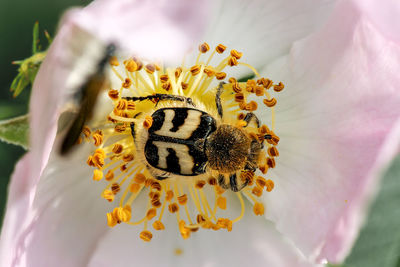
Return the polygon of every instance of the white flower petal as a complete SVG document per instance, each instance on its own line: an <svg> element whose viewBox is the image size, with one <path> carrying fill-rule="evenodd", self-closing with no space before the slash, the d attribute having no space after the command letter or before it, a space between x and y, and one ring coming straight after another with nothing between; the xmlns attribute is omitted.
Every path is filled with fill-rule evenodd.
<svg viewBox="0 0 400 267"><path fill-rule="evenodd" d="M257 0L236 0L232 1L219 1L212 5L213 19L209 22L209 27L205 36L205 41L209 42L213 46L223 43L231 49L236 49L244 53L242 61L246 61L257 67L264 66L272 60L288 52L293 42L300 38L302 38L323 25L330 13L335 3L335 0L271 0L267 1Z"/></svg>
<svg viewBox="0 0 400 267"><path fill-rule="evenodd" d="M231 233L224 230L215 231L202 229L192 234L189 239L183 240L178 232L175 215L166 213L163 220L167 229L162 231L155 231L149 226L154 238L149 243L145 243L137 237L143 229L139 226L119 225L109 231L99 246L91 261L89 266L123 266L128 265L151 266L169 266L173 267L186 266L201 267L236 266L252 266L256 267L271 266L277 267L292 266L315 266L306 262L303 256L286 240L275 229L273 224L260 217L256 217L252 212L252 207L247 203L245 216L242 220L235 224ZM232 218L240 213L240 205L234 195L230 194L227 202L234 207L236 214L231 214ZM136 204L140 207L146 206L146 198L140 198ZM176 249L181 250L182 254L176 255Z"/></svg>

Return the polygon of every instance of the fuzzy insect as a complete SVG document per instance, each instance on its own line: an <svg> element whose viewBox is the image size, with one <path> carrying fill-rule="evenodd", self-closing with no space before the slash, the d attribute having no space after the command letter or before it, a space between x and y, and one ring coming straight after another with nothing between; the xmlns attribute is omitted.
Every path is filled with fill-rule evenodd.
<svg viewBox="0 0 400 267"><path fill-rule="evenodd" d="M163 94L157 94L140 97L123 97L127 100L134 101L156 100L157 102L166 100L184 102L186 107L170 106L159 108L151 114L152 122L150 127L138 133L135 130L135 124L131 122L131 131L138 148L143 150L146 166L155 178L159 180L180 176L192 177L209 173L216 177L220 186L225 189L229 189L236 192L242 190L250 181L241 173L246 172L254 172L257 167L257 162L264 143L248 134L245 128L252 122L256 123L257 127L260 127L260 122L256 115L250 112L242 119L248 124L242 128L228 124L219 124L217 119L208 113L195 107L192 99L182 96ZM223 82L218 86L215 98L215 103L219 118L223 118L223 111L220 97L223 89ZM271 139L271 135L265 135L264 139Z"/></svg>

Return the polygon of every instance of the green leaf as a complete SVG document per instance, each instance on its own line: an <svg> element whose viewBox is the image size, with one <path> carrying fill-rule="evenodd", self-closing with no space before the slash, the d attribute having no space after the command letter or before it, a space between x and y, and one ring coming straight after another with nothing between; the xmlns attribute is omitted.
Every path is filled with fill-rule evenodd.
<svg viewBox="0 0 400 267"><path fill-rule="evenodd" d="M378 195L370 210L369 216L366 224L362 230L358 239L350 255L345 262L345 266L354 267L400 267L400 175L400 155L393 162L391 166L385 175Z"/></svg>
<svg viewBox="0 0 400 267"><path fill-rule="evenodd" d="M28 114L23 116L17 117L12 119L0 121L0 140L4 141L4 142L13 144L21 146L26 149L28 148L29 125L28 118Z"/></svg>
<svg viewBox="0 0 400 267"><path fill-rule="evenodd" d="M46 51L41 51L41 47L39 37L39 22L35 22L33 29L32 56L22 60L17 60L12 62L13 65L19 65L18 73L12 82L10 89L14 92L13 96L17 97L24 89L32 84L35 78L39 68L44 59L46 55ZM51 44L52 40L50 36L46 30L44 33L49 45Z"/></svg>
<svg viewBox="0 0 400 267"><path fill-rule="evenodd" d="M33 28L33 35L32 50L32 54L36 54L38 52L39 36L39 25L38 21L36 21Z"/></svg>

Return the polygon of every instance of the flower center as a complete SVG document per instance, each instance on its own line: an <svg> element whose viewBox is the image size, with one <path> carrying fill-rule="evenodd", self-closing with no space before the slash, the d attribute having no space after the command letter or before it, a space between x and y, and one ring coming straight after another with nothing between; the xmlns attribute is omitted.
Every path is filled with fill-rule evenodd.
<svg viewBox="0 0 400 267"><path fill-rule="evenodd" d="M122 223L144 226L139 238L145 241L151 241L154 231L164 230L163 218L168 213L176 217L180 233L184 239L200 228L217 230L224 229L231 231L234 224L244 216L244 195L252 202L255 215L264 215L264 206L260 198L265 191L270 192L274 187L273 181L264 177L269 168L275 168L275 159L279 154L276 147L280 139L274 132L274 107L277 101L269 93L281 91L284 87L282 83L274 84L271 80L261 77L253 67L238 60L243 56L240 52L233 50L215 66L209 64L217 54L223 54L226 49L225 45L218 45L207 58L203 58L210 48L206 42L199 46L199 53L194 65L188 68L184 63L178 68L167 68L157 63L147 64L135 57L125 60L122 65L114 56L110 61L111 70L120 81L116 87L110 89L107 93L115 107L102 122L90 128L86 125L83 130L84 141L92 142L97 149L88 157L87 164L94 167L93 176L94 181L106 180L107 184L101 196L108 201L118 203L114 210L106 214L109 227ZM232 77L228 79L224 69L237 66L243 66L251 69L258 78L254 80L240 81ZM271 115L270 129L253 113L258 107L256 100L261 98ZM227 194L235 194L242 208L232 219L224 216L231 207L227 202ZM141 207L133 202L139 197L147 197L146 207Z"/></svg>

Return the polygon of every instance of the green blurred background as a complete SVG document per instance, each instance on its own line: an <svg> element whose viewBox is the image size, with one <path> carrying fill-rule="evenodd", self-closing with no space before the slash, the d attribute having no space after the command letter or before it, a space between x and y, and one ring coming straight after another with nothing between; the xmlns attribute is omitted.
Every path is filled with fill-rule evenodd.
<svg viewBox="0 0 400 267"><path fill-rule="evenodd" d="M65 10L70 7L87 5L91 0L16 0L12 1L6 0L0 0L0 87L0 120L22 115L27 113L29 100L30 88L26 89L21 95L14 99L10 90L10 86L13 79L17 73L18 66L10 64L12 61L26 58L31 56L32 38L32 31L34 23L38 21L40 25L40 39L42 44L46 46L47 42L42 31L46 29L53 37L60 17ZM26 152L22 148L9 144L0 141L0 219L2 217L6 201L9 179L15 164L22 155Z"/></svg>

